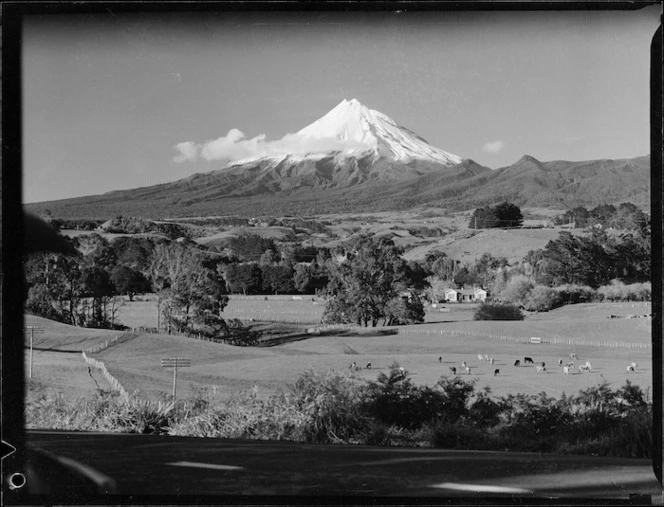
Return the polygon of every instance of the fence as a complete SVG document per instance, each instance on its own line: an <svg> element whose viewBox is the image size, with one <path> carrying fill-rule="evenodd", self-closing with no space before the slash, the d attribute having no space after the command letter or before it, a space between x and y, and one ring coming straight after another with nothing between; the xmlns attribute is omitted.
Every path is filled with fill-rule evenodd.
<svg viewBox="0 0 664 507"><path fill-rule="evenodd" d="M117 379L110 374L107 369L104 363L95 359L91 358L87 356L86 351L82 351L82 356L86 363L95 367L101 370L111 387L115 391L119 392L123 399L126 401L130 398L127 392Z"/></svg>
<svg viewBox="0 0 664 507"><path fill-rule="evenodd" d="M517 337L502 335L491 335L452 330L433 330L429 329L423 330L397 328L398 334L450 335L451 336L477 338L526 344L531 342L531 337ZM589 340L573 338L553 338L541 338L541 343L564 345L616 348L629 348L646 349L651 348L651 344L647 343L637 343L616 341Z"/></svg>

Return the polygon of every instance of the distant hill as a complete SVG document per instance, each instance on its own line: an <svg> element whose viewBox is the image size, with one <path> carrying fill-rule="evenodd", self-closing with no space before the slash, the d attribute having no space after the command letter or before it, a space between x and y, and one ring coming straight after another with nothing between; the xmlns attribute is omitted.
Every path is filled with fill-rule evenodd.
<svg viewBox="0 0 664 507"><path fill-rule="evenodd" d="M197 174L174 182L98 195L32 204L27 207L37 212L50 211L53 216L63 218L107 219L120 215L156 219L163 218L224 215L261 216L373 212L411 209L416 206L427 205L463 210L507 200L521 206L567 208L581 205L591 207L600 204L617 204L628 201L641 206L649 202L649 156L623 160L563 161L541 162L528 155L509 166L494 170L436 147L382 113L368 108L353 99L343 101L321 118L289 137L288 147L279 152L261 153L229 163L219 170Z"/></svg>
<svg viewBox="0 0 664 507"><path fill-rule="evenodd" d="M616 204L627 202L646 207L650 199L650 156L628 159L573 162L567 161L542 162L525 155L516 164L492 170L467 159L458 164L396 181L387 178L379 181L371 180L324 188L303 183L293 188L285 188L287 177L281 178L279 187L274 188L264 183L259 185L247 175L243 185L234 184L235 189L229 192L228 177L223 170L193 176L170 183L91 196L31 204L26 207L36 212L50 211L53 216L65 218L109 218L119 215L149 218L225 215L264 216L291 214L295 215L403 210L426 204L460 210L495 204L507 200L521 206L566 209L578 206L592 207L601 204Z"/></svg>

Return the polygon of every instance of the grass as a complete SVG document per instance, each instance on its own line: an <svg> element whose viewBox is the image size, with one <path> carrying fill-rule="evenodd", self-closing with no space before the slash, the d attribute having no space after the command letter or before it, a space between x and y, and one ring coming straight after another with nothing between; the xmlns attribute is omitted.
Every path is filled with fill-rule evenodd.
<svg viewBox="0 0 664 507"><path fill-rule="evenodd" d="M571 453L645 458L652 456L652 405L644 403L643 393L628 384L621 390L611 390L604 384L575 396L557 399L544 395L519 395L497 399L475 389L475 382L442 378L434 388L416 386L396 363L375 382L361 382L342 373L305 371L287 392L260 399L255 390L241 392L225 402L214 404L200 391L189 401L149 401L133 396L126 400L101 389L94 398L70 401L43 384L32 382L27 385L32 394L26 406L27 427L93 431L181 435L202 437L286 440L308 443L324 443L421 446L460 449L495 449L517 451ZM617 405L615 399L628 390L636 395L628 407ZM601 402L600 408L587 404L588 392Z"/></svg>

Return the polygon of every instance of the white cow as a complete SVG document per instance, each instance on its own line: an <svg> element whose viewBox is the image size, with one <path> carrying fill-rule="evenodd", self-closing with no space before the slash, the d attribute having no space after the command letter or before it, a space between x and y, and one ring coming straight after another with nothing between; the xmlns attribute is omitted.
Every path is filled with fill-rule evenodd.
<svg viewBox="0 0 664 507"><path fill-rule="evenodd" d="M538 365L536 369L537 373L545 373L547 371L545 367L543 366Z"/></svg>
<svg viewBox="0 0 664 507"><path fill-rule="evenodd" d="M465 367L466 371L466 372L469 376L471 373L471 368L469 367Z"/></svg>
<svg viewBox="0 0 664 507"><path fill-rule="evenodd" d="M478 360L482 361L483 360L483 356L480 354L477 355L478 359Z"/></svg>
<svg viewBox="0 0 664 507"><path fill-rule="evenodd" d="M564 366L563 369L564 376L565 375L569 375L570 368L568 366Z"/></svg>
<svg viewBox="0 0 664 507"><path fill-rule="evenodd" d="M578 367L580 372L584 372L585 371L589 372L591 371L591 367L589 365L585 364L586 365L579 365Z"/></svg>
<svg viewBox="0 0 664 507"><path fill-rule="evenodd" d="M464 360L463 362L462 360L461 365L463 368L467 368L467 364Z"/></svg>

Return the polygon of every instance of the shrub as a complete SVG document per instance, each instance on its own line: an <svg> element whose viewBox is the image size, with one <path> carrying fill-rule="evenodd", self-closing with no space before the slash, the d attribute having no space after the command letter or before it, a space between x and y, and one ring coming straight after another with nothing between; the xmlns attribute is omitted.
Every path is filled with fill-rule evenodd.
<svg viewBox="0 0 664 507"><path fill-rule="evenodd" d="M610 284L602 286L597 289L597 293L600 299L611 301L650 301L652 288L650 283L636 283L627 285L618 280L612 280Z"/></svg>
<svg viewBox="0 0 664 507"><path fill-rule="evenodd" d="M482 303L477 309L474 315L474 320L523 320L525 315L514 305L510 303Z"/></svg>
<svg viewBox="0 0 664 507"><path fill-rule="evenodd" d="M527 310L532 311L547 311L561 306L563 300L560 292L553 288L542 285L536 285L530 293L524 305Z"/></svg>
<svg viewBox="0 0 664 507"><path fill-rule="evenodd" d="M571 304L582 303L592 301L597 297L595 291L590 286L582 285L567 284L555 288L560 294L562 304Z"/></svg>
<svg viewBox="0 0 664 507"><path fill-rule="evenodd" d="M530 278L524 275L515 275L509 280L501 293L501 297L504 301L519 305L525 304L534 286L534 284Z"/></svg>
<svg viewBox="0 0 664 507"><path fill-rule="evenodd" d="M399 368L398 363L393 363L390 367L389 374L380 373L376 382L369 382L365 390L365 397L363 405L364 412L378 422L388 425L393 425L408 429L414 429L419 428L425 424L443 417L445 401L443 394L427 386L416 386L408 376L407 372Z"/></svg>

